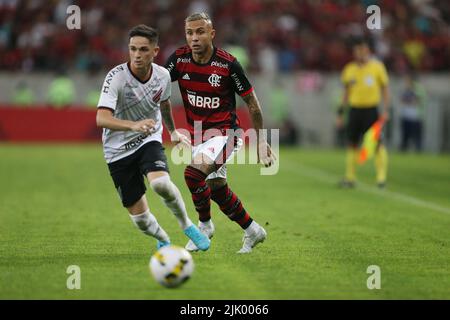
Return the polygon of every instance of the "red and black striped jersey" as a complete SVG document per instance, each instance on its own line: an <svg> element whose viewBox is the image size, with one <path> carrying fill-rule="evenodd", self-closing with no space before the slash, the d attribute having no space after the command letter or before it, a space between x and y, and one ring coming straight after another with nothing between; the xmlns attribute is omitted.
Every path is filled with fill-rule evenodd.
<svg viewBox="0 0 450 320"><path fill-rule="evenodd" d="M219 48L214 47L213 55L207 63L203 64L196 63L193 58L191 50L187 45L176 50L169 58L165 66L169 70L172 81L178 81L179 88L183 101L185 109L187 121L192 138L194 135L194 123L197 132L198 125L201 123L202 127L202 136L205 130L213 128L221 130L223 134L226 129L235 129L239 128L239 120L236 114L236 105L235 92L242 97L252 92L253 88L236 58L227 52Z"/></svg>

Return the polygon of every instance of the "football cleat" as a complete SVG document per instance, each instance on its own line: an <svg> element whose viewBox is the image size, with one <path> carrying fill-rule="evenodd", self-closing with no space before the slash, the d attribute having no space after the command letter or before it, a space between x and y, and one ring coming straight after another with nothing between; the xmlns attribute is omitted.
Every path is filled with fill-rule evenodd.
<svg viewBox="0 0 450 320"><path fill-rule="evenodd" d="M246 231L243 238L243 244L242 248L236 253L250 253L255 246L259 243L263 243L267 236L266 230L254 222L251 223L256 225L254 227L250 226L248 227L253 229L252 230L248 230L248 233L246 229Z"/></svg>
<svg viewBox="0 0 450 320"><path fill-rule="evenodd" d="M206 240L208 240L208 246L209 248L210 240L208 239L211 239L213 235L215 230L214 225L211 220L208 224L206 224L199 222L199 226L197 230L198 230L202 233L201 234L205 236ZM185 249L192 252L200 250L199 249L199 248L193 240L195 240L190 237L191 240L186 244ZM205 249L200 249L203 250L207 250Z"/></svg>
<svg viewBox="0 0 450 320"><path fill-rule="evenodd" d="M210 241L208 237L203 233L195 225L191 225L191 226L185 229L184 232L190 239L191 240L188 242L192 242L193 248L194 246L196 250L190 250L186 248L189 251L196 251L200 249L200 250L205 251L209 249L210 245Z"/></svg>
<svg viewBox="0 0 450 320"><path fill-rule="evenodd" d="M378 182L377 185L378 188L381 189L385 189L386 187L386 182Z"/></svg>
<svg viewBox="0 0 450 320"><path fill-rule="evenodd" d="M163 247L170 245L172 243L169 241L162 241L158 240L157 243L157 248L158 250Z"/></svg>
<svg viewBox="0 0 450 320"><path fill-rule="evenodd" d="M343 180L341 180L338 184L339 187L343 189L351 189L355 187L355 183L354 181L350 181L345 179Z"/></svg>

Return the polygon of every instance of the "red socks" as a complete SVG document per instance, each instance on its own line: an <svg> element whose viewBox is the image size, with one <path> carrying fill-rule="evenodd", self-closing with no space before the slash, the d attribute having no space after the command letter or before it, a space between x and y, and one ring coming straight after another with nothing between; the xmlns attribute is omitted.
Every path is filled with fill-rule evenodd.
<svg viewBox="0 0 450 320"><path fill-rule="evenodd" d="M236 222L245 230L250 225L253 220L252 219L243 207L240 200L229 188L227 184L216 190L211 191L205 180L207 175L198 169L188 166L185 170L184 174L186 183L191 193L196 210L198 212L200 221L205 222L211 219L210 210L210 198L218 204L220 208L228 217L230 219Z"/></svg>
<svg viewBox="0 0 450 320"><path fill-rule="evenodd" d="M229 188L227 184L211 192L211 199L215 201L219 206L222 211L232 220L236 222L244 229L245 229L250 225L253 220L252 219L243 207L243 206L239 198Z"/></svg>
<svg viewBox="0 0 450 320"><path fill-rule="evenodd" d="M199 215L199 220L203 222L210 220L211 217L210 212L210 207L211 191L205 182L206 176L203 172L195 168L188 166L185 170L184 174L186 183L191 193L193 202L197 211Z"/></svg>

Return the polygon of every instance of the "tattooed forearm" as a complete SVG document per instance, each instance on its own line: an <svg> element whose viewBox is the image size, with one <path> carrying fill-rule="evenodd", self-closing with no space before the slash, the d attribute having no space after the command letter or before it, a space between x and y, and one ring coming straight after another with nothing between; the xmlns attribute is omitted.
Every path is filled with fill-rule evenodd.
<svg viewBox="0 0 450 320"><path fill-rule="evenodd" d="M171 133L175 130L175 127L173 118L172 113L170 100L165 100L167 101L162 101L160 105L162 119L168 131Z"/></svg>
<svg viewBox="0 0 450 320"><path fill-rule="evenodd" d="M244 97L243 98L243 99L247 105L252 120L253 126L257 131L258 132L260 131L258 130L263 128L263 120L261 108L257 97L254 91Z"/></svg>

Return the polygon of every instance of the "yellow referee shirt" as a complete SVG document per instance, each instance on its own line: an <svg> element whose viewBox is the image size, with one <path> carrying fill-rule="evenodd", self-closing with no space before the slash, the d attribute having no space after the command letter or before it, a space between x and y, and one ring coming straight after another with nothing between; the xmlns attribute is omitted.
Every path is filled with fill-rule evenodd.
<svg viewBox="0 0 450 320"><path fill-rule="evenodd" d="M348 86L349 90L348 102L351 107L358 108L365 108L377 106L381 100L381 87L388 85L389 80L385 66L380 60L372 59L363 65L360 65L355 62L348 63L344 68L342 72L341 79L345 86Z"/></svg>

